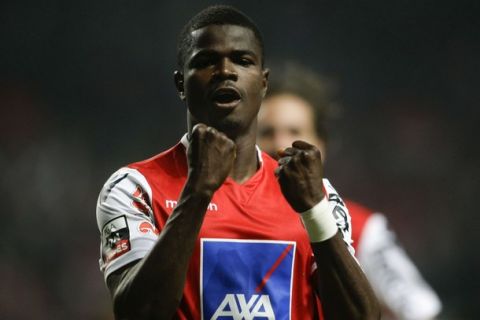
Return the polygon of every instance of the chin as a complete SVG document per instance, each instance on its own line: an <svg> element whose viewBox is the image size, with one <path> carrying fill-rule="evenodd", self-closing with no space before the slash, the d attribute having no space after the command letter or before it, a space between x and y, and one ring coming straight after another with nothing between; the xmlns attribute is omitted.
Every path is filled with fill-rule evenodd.
<svg viewBox="0 0 480 320"><path fill-rule="evenodd" d="M228 117L221 119L212 124L213 127L227 135L229 138L233 138L243 133L247 130L246 126L244 122L237 119L235 119L231 117Z"/></svg>

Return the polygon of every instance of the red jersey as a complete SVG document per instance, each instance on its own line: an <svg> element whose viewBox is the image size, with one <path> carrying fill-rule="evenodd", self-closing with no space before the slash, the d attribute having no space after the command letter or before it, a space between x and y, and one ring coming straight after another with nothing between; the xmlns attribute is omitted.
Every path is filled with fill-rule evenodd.
<svg viewBox="0 0 480 320"><path fill-rule="evenodd" d="M182 300L176 315L180 319L314 319L316 313L314 292L311 282L314 259L309 239L298 214L288 204L281 191L274 173L277 162L265 154L259 152L260 169L247 181L240 185L229 177L215 193L208 207L190 262ZM155 244L156 239L175 207L187 177L188 168L184 143L179 143L173 148L150 159L132 164L116 172L107 182L100 194L97 209L97 218L102 237L100 266L106 277L112 272L132 261L143 258ZM337 206L339 197L325 179L326 190ZM344 236L347 243L351 243L348 232Z"/></svg>
<svg viewBox="0 0 480 320"><path fill-rule="evenodd" d="M353 246L358 255L358 246L365 226L369 218L372 216L373 212L369 209L355 202L345 198L345 203L349 211L351 217Z"/></svg>

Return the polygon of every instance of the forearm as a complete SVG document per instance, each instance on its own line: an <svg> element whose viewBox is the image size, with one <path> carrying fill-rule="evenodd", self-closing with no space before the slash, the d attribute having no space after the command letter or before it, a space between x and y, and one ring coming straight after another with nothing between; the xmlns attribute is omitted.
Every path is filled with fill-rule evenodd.
<svg viewBox="0 0 480 320"><path fill-rule="evenodd" d="M316 288L322 303L322 308L326 319L380 319L380 312L378 303L370 286L366 278L358 264L348 251L339 231L334 237L324 241L311 244L317 264Z"/></svg>
<svg viewBox="0 0 480 320"><path fill-rule="evenodd" d="M122 319L148 319L152 318L165 319L172 318L180 302L182 295L189 263L199 231L201 227L206 209L211 199L211 194L204 192L194 192L187 183L180 197L177 206L163 228L158 240L151 252L134 266L125 270L120 276L113 294L115 314Z"/></svg>

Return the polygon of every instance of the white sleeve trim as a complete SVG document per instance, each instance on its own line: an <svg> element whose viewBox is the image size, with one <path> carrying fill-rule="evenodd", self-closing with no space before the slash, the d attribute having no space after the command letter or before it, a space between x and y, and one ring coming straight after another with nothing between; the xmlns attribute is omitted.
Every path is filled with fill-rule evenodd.
<svg viewBox="0 0 480 320"><path fill-rule="evenodd" d="M434 318L441 310L441 303L437 295L422 277L420 273L401 246L396 241L396 235L387 228L387 219L381 214L375 213L367 221L359 241L358 250L358 258L379 300L398 318L408 320L422 320Z"/></svg>

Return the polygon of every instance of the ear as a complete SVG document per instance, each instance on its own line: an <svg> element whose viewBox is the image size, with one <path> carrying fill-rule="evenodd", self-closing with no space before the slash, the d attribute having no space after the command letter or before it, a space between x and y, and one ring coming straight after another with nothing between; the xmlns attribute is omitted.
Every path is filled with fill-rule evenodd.
<svg viewBox="0 0 480 320"><path fill-rule="evenodd" d="M183 74L179 71L178 70L174 72L174 80L177 91L181 100L185 100L186 99L184 89L184 79Z"/></svg>
<svg viewBox="0 0 480 320"><path fill-rule="evenodd" d="M268 88L268 79L270 71L268 68L266 68L261 72L263 73L263 77L262 84L263 85L262 92L262 97L264 98L266 95Z"/></svg>

